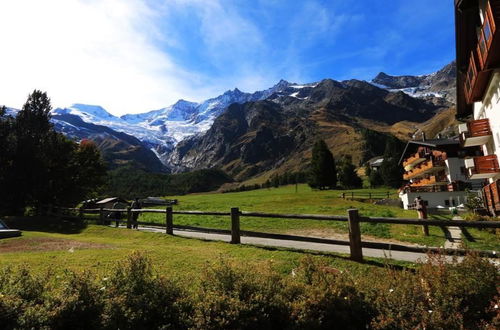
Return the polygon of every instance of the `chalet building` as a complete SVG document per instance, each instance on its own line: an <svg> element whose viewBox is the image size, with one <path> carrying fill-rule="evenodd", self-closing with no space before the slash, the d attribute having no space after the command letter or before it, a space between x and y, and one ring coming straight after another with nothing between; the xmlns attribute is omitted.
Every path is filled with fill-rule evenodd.
<svg viewBox="0 0 500 330"><path fill-rule="evenodd" d="M455 0L456 53L457 61L457 117L468 122L459 126L460 138L463 147L477 150L478 155L465 160L465 164L469 178L483 180L482 192L486 207L492 214L496 215L500 213L500 169L498 159L500 152L500 29L500 6L500 0Z"/></svg>
<svg viewBox="0 0 500 330"><path fill-rule="evenodd" d="M462 204L466 201L466 189L472 189L481 187L481 180L471 180L467 174L464 157L468 155L469 150L461 148L459 139L439 139L425 140L418 141L409 141L406 146L399 163L404 167L403 179L408 182L404 187L400 189L399 195L405 209L411 208L416 197L419 196L426 202L429 208L447 207L458 206Z"/></svg>

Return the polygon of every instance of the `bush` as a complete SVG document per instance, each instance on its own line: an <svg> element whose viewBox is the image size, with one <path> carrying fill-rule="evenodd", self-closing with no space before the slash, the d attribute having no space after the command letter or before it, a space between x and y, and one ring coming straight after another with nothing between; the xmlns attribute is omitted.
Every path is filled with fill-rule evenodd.
<svg viewBox="0 0 500 330"><path fill-rule="evenodd" d="M184 311L190 306L183 300L185 293L176 283L154 274L150 260L139 253L134 253L129 259L118 265L108 279L99 290L103 292L104 299L103 324L104 328L119 329L133 329L144 328L148 329L161 328L173 328L177 329L186 328Z"/></svg>
<svg viewBox="0 0 500 330"><path fill-rule="evenodd" d="M396 328L407 329L423 328L442 329L476 328L485 320L492 320L495 315L486 310L494 297L499 278L497 268L486 260L474 255L466 256L462 263L455 260L451 263L447 263L445 256L429 256L429 261L417 270L416 274L406 271L389 270L383 281L370 281L365 283L364 287L367 291L368 301L378 310L378 315L372 322L372 327L376 329Z"/></svg>
<svg viewBox="0 0 500 330"><path fill-rule="evenodd" d="M286 296L286 285L282 277L268 269L256 275L254 270L249 268L237 268L222 259L220 263L208 268L202 278L200 290L197 295L197 300L194 317L194 327L198 329L267 329L288 328L290 324L288 300Z"/></svg>
<svg viewBox="0 0 500 330"><path fill-rule="evenodd" d="M378 269L366 274L353 275L333 268L325 263L312 258L305 258L289 277L272 271L270 266L263 269L236 266L224 259L208 267L198 284L188 291L178 284L155 273L149 259L141 254L135 253L125 261L117 265L107 277L101 278L90 272L79 273L67 272L60 276L49 273L34 275L26 266L18 269L5 268L0 271L0 322L2 329L46 328L53 329L168 329L275 329L366 329L455 329L498 328L500 321L498 284L500 279L497 268L487 260L474 255L468 255L460 263L456 259L451 261L442 256L429 256L430 260L415 270Z"/></svg>

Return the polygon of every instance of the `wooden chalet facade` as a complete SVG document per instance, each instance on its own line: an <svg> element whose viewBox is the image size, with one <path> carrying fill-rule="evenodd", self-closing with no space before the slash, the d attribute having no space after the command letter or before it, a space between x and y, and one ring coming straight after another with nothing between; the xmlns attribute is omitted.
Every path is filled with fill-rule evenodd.
<svg viewBox="0 0 500 330"><path fill-rule="evenodd" d="M467 150L462 148L458 139L435 139L431 140L416 140L408 142L399 162L404 169L403 179L408 182L400 191L400 197L403 202L404 209L409 208L416 196L421 196L427 203L430 208L458 206L466 201L465 188L477 188L480 183L479 181L470 179L467 174L464 158L467 154Z"/></svg>
<svg viewBox="0 0 500 330"><path fill-rule="evenodd" d="M468 157L465 161L468 177L472 179L479 179L483 181L482 193L486 208L494 215L500 214L500 168L498 158L500 151L500 0L455 0L456 53L457 73L457 117L468 122L459 126L460 140L462 146L467 149L476 148L477 154L473 157Z"/></svg>

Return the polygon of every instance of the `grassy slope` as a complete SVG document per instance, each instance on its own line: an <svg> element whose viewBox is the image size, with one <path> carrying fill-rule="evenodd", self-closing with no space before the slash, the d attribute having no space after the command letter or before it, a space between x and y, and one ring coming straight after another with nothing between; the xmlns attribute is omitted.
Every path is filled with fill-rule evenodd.
<svg viewBox="0 0 500 330"><path fill-rule="evenodd" d="M173 209L182 210L229 211L231 207L238 207L243 211L254 211L276 213L346 215L349 208L357 208L361 215L368 216L397 217L416 218L415 211L407 211L397 207L383 206L340 198L341 190L321 191L313 191L306 185L298 185L298 192L295 192L295 185L277 188L263 189L244 192L221 194L196 194L168 197L178 199L180 204ZM347 225L343 222L328 222L324 221L251 218L242 217L241 226L243 230L251 230L267 232L303 234L313 231L313 235L327 236L339 233L343 234L347 233ZM387 239L393 239L426 245L439 246L443 245L445 239L443 233L439 228L431 227L431 235L427 237L422 236L420 227L414 226L376 224L378 225L362 224L362 234ZM203 216L185 216L175 215L174 223L179 224L230 229L230 221L228 217ZM150 221L164 223L164 214L143 214L140 221ZM384 192L388 189L363 189L358 191ZM393 189L391 193L396 193Z"/></svg>
<svg viewBox="0 0 500 330"><path fill-rule="evenodd" d="M79 270L92 269L105 275L117 261L123 260L134 251L141 251L151 257L159 272L174 277L182 277L190 280L197 279L201 271L206 267L207 263L215 262L222 257L248 264L253 264L257 267L268 263L274 268L282 273L289 273L306 254L302 252L284 249L277 249L261 248L241 245L237 246L221 242L214 242L170 236L158 233L151 233L93 225L90 225L78 232L72 233L42 232L34 230L23 230L23 237L0 240L0 267L27 264L34 270L41 271L61 272L65 269ZM341 256L326 253L322 254L313 252L317 258L321 258L333 267L340 269L348 269L352 272L370 272L382 266L383 262L368 258L369 262L362 264L354 263ZM41 248L40 239L59 242L51 248ZM17 246L22 244L25 248L19 251L12 251L4 250L9 246ZM77 246L82 243L87 244L94 244L96 247L75 248L70 252L71 246ZM412 266L410 263L394 262L390 264Z"/></svg>

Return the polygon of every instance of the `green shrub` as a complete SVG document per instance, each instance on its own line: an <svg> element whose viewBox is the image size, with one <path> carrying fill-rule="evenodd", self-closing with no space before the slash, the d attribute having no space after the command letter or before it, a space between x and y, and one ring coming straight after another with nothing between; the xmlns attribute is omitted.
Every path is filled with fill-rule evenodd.
<svg viewBox="0 0 500 330"><path fill-rule="evenodd" d="M402 271L389 270L383 280L366 282L363 286L367 293L368 301L378 310L378 315L372 322L372 327L376 329L413 329L417 328L442 329L475 328L484 320L491 320L494 315L486 310L494 297L499 278L497 269L486 260L470 254L461 262L455 260L450 263L444 256L429 256L429 261L417 270L415 275L408 271Z"/></svg>
<svg viewBox="0 0 500 330"><path fill-rule="evenodd" d="M305 258L296 271L297 282L301 285L301 294L292 302L293 308L292 317L295 321L298 328L305 329L363 329L367 327L375 313L365 300L364 295L357 288L352 278L347 274L341 272L311 258Z"/></svg>
<svg viewBox="0 0 500 330"><path fill-rule="evenodd" d="M107 280L103 282L100 289L103 293L104 299L103 324L104 328L117 329L135 329L144 328L148 329L161 328L172 328L179 329L186 328L184 312L190 307L184 300L185 293L176 283L154 273L152 269L151 261L146 257L138 253L134 253L128 259L117 266Z"/></svg>
<svg viewBox="0 0 500 330"><path fill-rule="evenodd" d="M201 329L273 329L290 327L289 309L286 285L283 278L269 269L255 273L254 269L236 267L223 260L217 264L209 267L202 277L200 289L196 298L197 302L193 321L194 328Z"/></svg>
<svg viewBox="0 0 500 330"><path fill-rule="evenodd" d="M100 327L102 320L102 313L104 305L102 293L99 289L99 285L96 281L92 273L88 272L81 273L67 272L63 281L61 281L62 286L56 293L48 297L48 304L50 323L50 328L57 329L95 329Z"/></svg>
<svg viewBox="0 0 500 330"><path fill-rule="evenodd" d="M414 270L379 269L372 273L355 275L332 268L324 262L308 257L288 276L278 274L269 267L236 266L225 260L210 265L197 283L188 291L178 284L154 273L150 259L136 252L123 262L119 263L107 277L102 278L91 272L76 273L69 272L56 276L50 273L34 274L26 266L18 269L5 268L0 271L0 324L2 329L169 329L332 329L462 329L497 329L500 324L499 272L495 265L476 255L467 255L462 261L446 259L442 256L429 256L429 261Z"/></svg>

